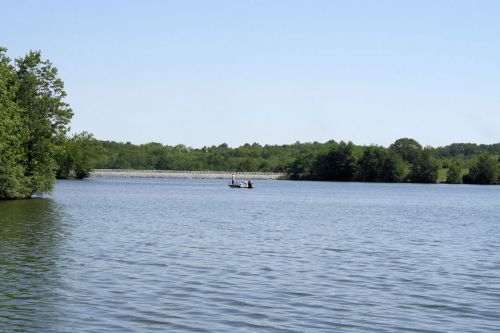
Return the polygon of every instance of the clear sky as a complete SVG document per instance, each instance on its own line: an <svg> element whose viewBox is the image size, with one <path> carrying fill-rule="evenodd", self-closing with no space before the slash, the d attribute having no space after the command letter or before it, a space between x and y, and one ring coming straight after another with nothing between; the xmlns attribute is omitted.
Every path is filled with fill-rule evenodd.
<svg viewBox="0 0 500 333"><path fill-rule="evenodd" d="M245 143L278 144L313 141L350 140L357 144L389 144L399 137L413 137L424 145L438 146L455 142L500 143L500 1L461 0L283 1L233 1L148 1L70 1L0 0L0 45L8 48L8 55L13 58L24 55L29 49L38 49L58 67L75 114L71 125L73 132L90 131L99 139L144 143L152 141L170 145L183 144L195 147L225 143L235 147Z"/></svg>

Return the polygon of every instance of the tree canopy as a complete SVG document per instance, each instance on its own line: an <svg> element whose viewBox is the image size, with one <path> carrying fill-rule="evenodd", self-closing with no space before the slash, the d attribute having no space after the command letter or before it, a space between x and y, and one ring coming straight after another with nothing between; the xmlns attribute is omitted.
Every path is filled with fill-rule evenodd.
<svg viewBox="0 0 500 333"><path fill-rule="evenodd" d="M57 69L47 60L42 59L40 51L31 51L25 56L18 59L13 63L5 54L6 49L2 48L0 52L0 101L1 105L0 130L0 153L1 158L0 181L0 198L28 198L35 194L41 194L49 191L54 187L56 165L54 154L56 148L67 133L69 122L73 114L68 104L64 102L65 93L63 81L58 77Z"/></svg>
<svg viewBox="0 0 500 333"><path fill-rule="evenodd" d="M470 169L470 173L464 176L464 183L481 184L487 184L500 183L500 162L499 158L491 154L486 152L481 154L478 159L478 162Z"/></svg>

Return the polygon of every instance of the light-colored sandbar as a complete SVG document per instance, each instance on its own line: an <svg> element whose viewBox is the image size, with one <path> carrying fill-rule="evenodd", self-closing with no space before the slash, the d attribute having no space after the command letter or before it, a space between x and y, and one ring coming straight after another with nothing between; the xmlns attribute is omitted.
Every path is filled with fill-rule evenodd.
<svg viewBox="0 0 500 333"><path fill-rule="evenodd" d="M185 179L230 179L233 173L224 171L187 171L165 170L133 170L111 169L96 169L91 172L90 177L93 178L162 178ZM236 179L243 180L251 179L254 180L275 180L286 175L282 173L249 172L235 172Z"/></svg>

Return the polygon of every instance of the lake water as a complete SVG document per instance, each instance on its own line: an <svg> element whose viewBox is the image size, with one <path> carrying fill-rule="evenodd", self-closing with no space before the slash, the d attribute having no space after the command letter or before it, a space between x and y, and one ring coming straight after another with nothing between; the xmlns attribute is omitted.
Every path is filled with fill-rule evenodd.
<svg viewBox="0 0 500 333"><path fill-rule="evenodd" d="M483 186L338 183L271 181L257 181L254 189L230 189L224 180L91 179L84 181L59 181L52 196L32 200L0 202L0 332L496 332L500 331L500 186Z"/></svg>

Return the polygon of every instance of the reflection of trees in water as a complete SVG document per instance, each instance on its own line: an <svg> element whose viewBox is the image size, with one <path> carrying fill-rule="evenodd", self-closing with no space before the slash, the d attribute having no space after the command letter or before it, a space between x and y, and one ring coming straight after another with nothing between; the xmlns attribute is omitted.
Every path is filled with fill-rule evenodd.
<svg viewBox="0 0 500 333"><path fill-rule="evenodd" d="M58 245L62 236L61 223L61 214L53 200L41 199L0 202L0 327L6 331L36 331L48 329L55 326L58 316L55 310L57 296L57 291L61 283L60 277L56 266L58 257Z"/></svg>

